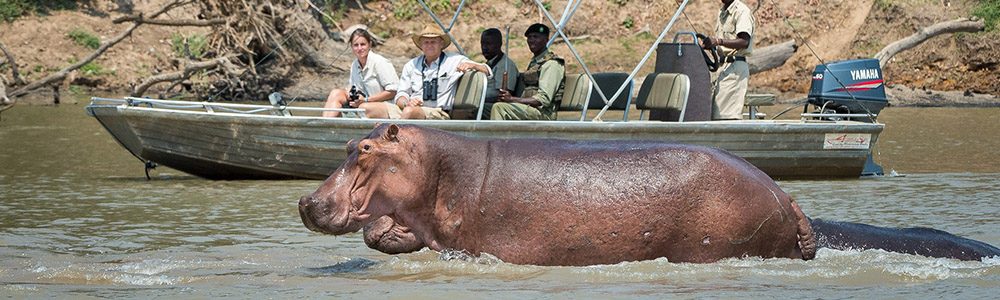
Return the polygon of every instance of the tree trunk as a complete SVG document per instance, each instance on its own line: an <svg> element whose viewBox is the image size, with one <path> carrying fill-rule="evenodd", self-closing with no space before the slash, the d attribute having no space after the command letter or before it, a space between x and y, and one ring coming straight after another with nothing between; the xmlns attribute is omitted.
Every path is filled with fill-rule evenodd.
<svg viewBox="0 0 1000 300"><path fill-rule="evenodd" d="M769 46L757 49L754 50L752 55L748 57L748 63L750 67L750 74L754 74L762 72L782 66L796 51L798 47L793 39L782 43Z"/></svg>
<svg viewBox="0 0 1000 300"><path fill-rule="evenodd" d="M976 19L960 18L954 20L942 22L926 27L914 34L890 44L877 53L874 58L878 59L882 68L898 53L912 48L938 35L951 33L964 32L979 32L985 29L984 21Z"/></svg>

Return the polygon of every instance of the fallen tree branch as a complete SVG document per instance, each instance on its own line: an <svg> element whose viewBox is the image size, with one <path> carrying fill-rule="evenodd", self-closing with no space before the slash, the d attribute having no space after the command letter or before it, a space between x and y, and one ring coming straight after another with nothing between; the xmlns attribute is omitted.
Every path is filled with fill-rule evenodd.
<svg viewBox="0 0 1000 300"><path fill-rule="evenodd" d="M64 80L69 73L89 63L101 55L107 50L132 34L135 29L144 23L135 22L123 32L107 42L102 42L100 47L88 56L76 63L41 79L30 83L12 92L8 97L18 97L26 94L32 91ZM173 8L181 5L187 1L176 1L167 5L150 15L150 19L155 18Z"/></svg>
<svg viewBox="0 0 1000 300"><path fill-rule="evenodd" d="M112 21L113 24L119 24L125 22L129 22L165 26L173 26L180 27L184 26L203 27L221 25L226 24L226 20L221 18L202 20L170 20L148 19L145 18L141 15L132 15L119 17Z"/></svg>
<svg viewBox="0 0 1000 300"><path fill-rule="evenodd" d="M183 70L177 72L162 74L150 77L140 84L136 86L130 96L135 97L140 97L152 86L158 83L165 82L173 82L189 78L194 73L203 70L227 64L229 59L235 57L235 55L229 55L207 61L197 62L192 62L185 65Z"/></svg>
<svg viewBox="0 0 1000 300"><path fill-rule="evenodd" d="M923 28L916 33L900 40L891 43L876 54L874 58L878 59L882 68L898 53L912 48L938 35L961 32L979 32L985 30L985 25L983 20L977 19L960 18L954 20L942 22Z"/></svg>
<svg viewBox="0 0 1000 300"><path fill-rule="evenodd" d="M762 72L782 66L797 50L798 46L796 45L794 40L790 40L783 43L769 46L757 49L754 49L753 54L747 58L750 69L750 74L754 74Z"/></svg>
<svg viewBox="0 0 1000 300"><path fill-rule="evenodd" d="M0 41L0 49L4 54L7 60L7 62L11 67L12 74L14 82L14 85L23 85L24 82L19 73L17 65L15 60L13 56L7 49L5 45Z"/></svg>
<svg viewBox="0 0 1000 300"><path fill-rule="evenodd" d="M569 40L572 41L591 39L593 37L590 35L582 35L580 36L570 37ZM554 40L552 44L564 43L566 42L563 38L559 38Z"/></svg>

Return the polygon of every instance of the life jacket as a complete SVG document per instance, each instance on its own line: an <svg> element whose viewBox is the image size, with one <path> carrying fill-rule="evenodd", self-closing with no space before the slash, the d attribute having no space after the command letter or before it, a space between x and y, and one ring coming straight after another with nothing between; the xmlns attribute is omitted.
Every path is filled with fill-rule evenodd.
<svg viewBox="0 0 1000 300"><path fill-rule="evenodd" d="M542 65L551 60L557 62L565 67L565 61L547 49L541 60L536 63L534 60L530 63L526 70L520 74L520 79L524 86L521 97L528 98L533 96L538 93L539 87L539 80ZM554 119L556 109L561 103L565 85L565 80L561 80L555 92L551 97L550 103L539 108L540 112L549 119Z"/></svg>

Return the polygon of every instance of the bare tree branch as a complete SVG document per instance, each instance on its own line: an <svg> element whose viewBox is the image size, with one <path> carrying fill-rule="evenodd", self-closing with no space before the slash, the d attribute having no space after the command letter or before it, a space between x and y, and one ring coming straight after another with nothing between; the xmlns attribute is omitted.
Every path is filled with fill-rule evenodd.
<svg viewBox="0 0 1000 300"><path fill-rule="evenodd" d="M39 80L30 83L12 92L8 97L18 97L32 91L64 80L69 73L89 63L104 53L108 49L132 34L135 29L144 23L132 23L130 27L120 34L107 42L102 42L100 47L88 56L80 61L57 72L49 75ZM178 6L187 1L176 1L167 5L150 15L150 19L155 18L169 10Z"/></svg>
<svg viewBox="0 0 1000 300"><path fill-rule="evenodd" d="M172 82L182 80L190 77L193 73L228 63L228 60L236 56L230 55L211 60L199 62L192 62L185 65L183 70L177 72L162 74L150 77L140 84L136 86L131 94L132 97L141 97L146 91L150 87L158 83L165 82Z"/></svg>
<svg viewBox="0 0 1000 300"><path fill-rule="evenodd" d="M750 66L750 74L754 74L762 72L782 66L797 50L798 47L793 39L782 43L759 48L753 50L753 55L748 57L747 61Z"/></svg>
<svg viewBox="0 0 1000 300"><path fill-rule="evenodd" d="M141 15L134 15L119 17L112 21L112 23L117 24L125 22L130 22L147 24L165 26L175 26L179 27L184 26L192 26L201 27L221 25L226 24L226 20L221 18L202 20L170 20L148 19L145 18Z"/></svg>
<svg viewBox="0 0 1000 300"><path fill-rule="evenodd" d="M0 51L2 51L7 59L7 63L10 64L14 81L14 85L21 85L25 84L21 76L20 76L16 62L13 56L7 49L5 45L0 41Z"/></svg>
<svg viewBox="0 0 1000 300"><path fill-rule="evenodd" d="M879 60L880 66L884 68L891 58L900 52L913 48L929 39L942 34L962 32L977 32L982 31L986 28L983 20L963 18L942 22L923 28L916 33L903 39L894 42L890 44L877 53L874 57Z"/></svg>

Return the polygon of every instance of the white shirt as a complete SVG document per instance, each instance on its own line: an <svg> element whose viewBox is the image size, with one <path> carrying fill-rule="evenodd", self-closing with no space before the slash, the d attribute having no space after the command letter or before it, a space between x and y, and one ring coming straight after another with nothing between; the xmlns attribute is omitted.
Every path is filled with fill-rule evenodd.
<svg viewBox="0 0 1000 300"><path fill-rule="evenodd" d="M367 61L365 67L361 69L359 60L355 59L351 66L349 84L351 86L355 86L367 95L368 97L386 90L392 91L396 90L399 82L394 66L384 57L369 50Z"/></svg>
<svg viewBox="0 0 1000 300"><path fill-rule="evenodd" d="M398 86L396 99L403 97L407 99L414 97L423 98L423 80L438 80L438 87L436 101L424 101L423 107L436 107L446 110L450 110L453 104L456 89L463 72L457 71L458 65L464 62L475 63L463 55L455 53L444 52L441 56L429 65L425 65L424 56L418 56L405 64L402 70ZM486 77L493 78L492 70Z"/></svg>

